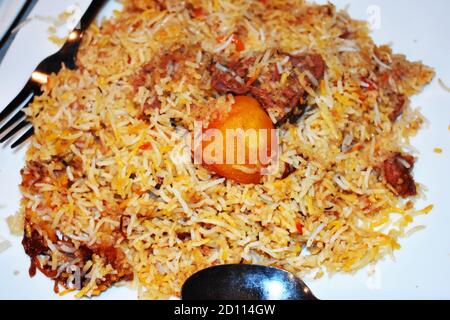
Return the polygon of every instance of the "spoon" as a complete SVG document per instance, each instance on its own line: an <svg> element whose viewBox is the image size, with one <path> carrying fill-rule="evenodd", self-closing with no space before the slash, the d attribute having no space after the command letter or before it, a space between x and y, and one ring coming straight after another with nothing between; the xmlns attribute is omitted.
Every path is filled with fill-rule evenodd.
<svg viewBox="0 0 450 320"><path fill-rule="evenodd" d="M187 279L182 287L181 294L183 300L318 300L303 281L286 271L271 267L257 265L239 264L229 264L210 267L197 272Z"/></svg>

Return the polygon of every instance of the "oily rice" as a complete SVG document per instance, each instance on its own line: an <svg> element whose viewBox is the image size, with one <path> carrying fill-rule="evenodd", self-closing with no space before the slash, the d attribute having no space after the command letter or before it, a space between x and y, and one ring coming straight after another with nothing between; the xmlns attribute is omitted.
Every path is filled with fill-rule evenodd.
<svg viewBox="0 0 450 320"><path fill-rule="evenodd" d="M67 291L77 290L77 297L97 295L119 281L126 281L138 290L139 297L158 299L179 296L182 283L193 273L208 266L229 263L251 263L275 266L303 276L321 277L324 273L353 272L399 249L398 239L406 235L415 215L429 212L431 207L415 210L412 195L422 192L409 175L415 159L402 153L424 120L420 114L409 107L408 99L433 78L433 71L419 62L408 62L404 55L394 54L388 46L376 46L370 37L366 23L354 20L330 4L321 6L298 0L208 0L170 1L132 0L123 2L125 8L100 24L91 26L84 38L77 60L78 70L63 70L49 78L42 95L26 110L35 130L23 170L21 214L25 223L24 247L32 262L31 273L37 268ZM216 175L201 165L194 163L184 137L192 133L194 120L218 117L229 110L234 98L215 89L211 76L213 67L217 74L232 74L236 85L246 86L252 83L281 94L290 83L301 84L303 112L293 121L285 121L285 109L267 109L280 131L280 160L272 165L281 169L263 178L260 184L240 184ZM309 65L296 80L290 74L300 56ZM231 60L247 61L245 73L234 72ZM268 67L273 65L274 80L261 80ZM257 96L263 91L245 93ZM271 99L283 98L274 94Z"/></svg>

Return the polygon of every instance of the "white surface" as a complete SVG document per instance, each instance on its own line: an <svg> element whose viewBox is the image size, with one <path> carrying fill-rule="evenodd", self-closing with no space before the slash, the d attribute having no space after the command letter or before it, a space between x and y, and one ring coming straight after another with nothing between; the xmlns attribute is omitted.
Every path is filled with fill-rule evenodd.
<svg viewBox="0 0 450 320"><path fill-rule="evenodd" d="M11 25L17 15L18 14L25 3L25 0L0 0L0 38L2 38L5 33Z"/></svg>
<svg viewBox="0 0 450 320"><path fill-rule="evenodd" d="M450 196L449 192L450 134L450 93L446 92L439 86L437 79L441 78L450 86L450 67L448 60L450 53L450 43L448 39L450 24L447 14L450 10L450 2L446 0L423 1L419 0L399 0L395 1L381 0L334 0L341 9L350 2L349 11L354 18L367 19L374 16L369 16L366 9L380 9L380 28L374 31L373 35L377 43L393 43L394 51L404 53L412 60L421 60L437 69L437 78L421 94L413 99L413 105L421 107L424 114L430 121L429 127L423 129L412 144L420 150L420 156L414 172L415 178L429 188L427 201L418 203L419 207L432 203L436 207L429 215L420 217L418 223L426 225L426 229L401 242L402 249L395 253L395 263L389 259L378 264L377 269L378 279L368 279L367 270L363 270L354 275L338 275L316 281L306 281L316 295L323 299L450 299ZM12 242L12 248L0 254L0 298L59 299L52 291L53 283L39 274L30 280L27 273L29 261L20 243L21 239L10 235L4 219L17 211L20 199L18 188L20 177L19 171L23 164L24 148L13 152L7 147L0 147L0 234ZM47 24L35 20L20 32L0 67L0 106L5 106L21 88L37 63L57 48L47 40ZM89 0L66 0L60 1L40 0L34 10L34 14L45 15L55 15L66 9L71 4L78 3L84 11L88 4ZM113 288L102 295L100 299L135 299L136 293L125 288ZM437 154L432 151L437 146L444 150L444 154ZM19 275L14 275L14 271L19 271Z"/></svg>

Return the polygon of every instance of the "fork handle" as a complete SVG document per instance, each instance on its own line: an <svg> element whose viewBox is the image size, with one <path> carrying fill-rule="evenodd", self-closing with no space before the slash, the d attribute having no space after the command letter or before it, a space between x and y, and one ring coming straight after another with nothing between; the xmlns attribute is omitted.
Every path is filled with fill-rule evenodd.
<svg viewBox="0 0 450 320"><path fill-rule="evenodd" d="M92 1L88 8L80 20L80 21L75 30L78 30L82 32L86 30L95 18L97 15L99 11L103 6L105 4L106 0L92 0Z"/></svg>
<svg viewBox="0 0 450 320"><path fill-rule="evenodd" d="M95 18L100 10L103 6L107 0L93 0L77 25L71 33L77 35L73 38L70 38L70 36L58 53L61 57L62 61L68 69L76 69L76 57L81 41L84 31L88 28ZM55 66L52 66L51 70L55 70ZM60 61L57 62L60 63Z"/></svg>

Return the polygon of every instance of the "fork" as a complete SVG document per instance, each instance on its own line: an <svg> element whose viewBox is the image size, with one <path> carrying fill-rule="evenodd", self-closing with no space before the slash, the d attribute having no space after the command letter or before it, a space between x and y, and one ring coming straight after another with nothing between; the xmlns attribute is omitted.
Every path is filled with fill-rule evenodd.
<svg viewBox="0 0 450 320"><path fill-rule="evenodd" d="M29 129L11 145L13 149L20 145L34 134L34 129L27 119L23 109L27 107L32 101L34 97L42 94L41 87L47 83L49 75L60 71L63 65L67 68L73 70L77 68L76 63L76 57L84 33L96 16L106 1L107 0L93 0L75 29L69 34L66 42L59 51L43 60L32 73L30 78L19 93L7 106L0 114L0 123L4 121L10 114L19 109L0 129L0 136L7 132L4 136L0 138L0 143L4 143L15 135L24 128Z"/></svg>

